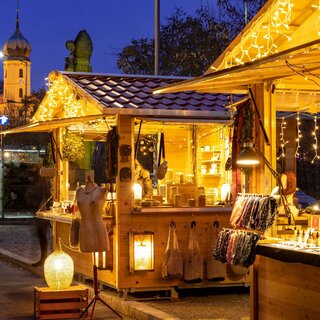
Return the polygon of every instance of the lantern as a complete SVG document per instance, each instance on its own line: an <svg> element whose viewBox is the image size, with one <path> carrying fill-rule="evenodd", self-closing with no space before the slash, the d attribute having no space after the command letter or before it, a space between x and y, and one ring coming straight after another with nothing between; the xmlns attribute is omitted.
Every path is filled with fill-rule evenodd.
<svg viewBox="0 0 320 320"><path fill-rule="evenodd" d="M135 232L129 232L130 256L130 272L139 271L154 271L154 233L146 231L141 233Z"/></svg>
<svg viewBox="0 0 320 320"><path fill-rule="evenodd" d="M46 258L44 265L44 274L47 285L51 288L55 290L62 290L67 288L71 285L73 278L74 270L74 266L72 258L62 250L61 241L59 237L56 250Z"/></svg>

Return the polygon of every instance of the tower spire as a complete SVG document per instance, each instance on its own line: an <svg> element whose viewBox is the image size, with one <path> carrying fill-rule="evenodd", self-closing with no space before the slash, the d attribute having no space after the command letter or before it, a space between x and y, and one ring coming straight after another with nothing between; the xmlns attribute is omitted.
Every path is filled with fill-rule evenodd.
<svg viewBox="0 0 320 320"><path fill-rule="evenodd" d="M16 0L17 4L16 11L16 31L19 31L19 0Z"/></svg>

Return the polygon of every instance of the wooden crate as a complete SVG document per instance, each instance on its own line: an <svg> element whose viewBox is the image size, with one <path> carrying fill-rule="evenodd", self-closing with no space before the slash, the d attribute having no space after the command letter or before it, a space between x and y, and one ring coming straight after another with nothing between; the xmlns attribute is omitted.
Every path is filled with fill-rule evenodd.
<svg viewBox="0 0 320 320"><path fill-rule="evenodd" d="M54 290L50 288L46 287L34 287L34 315L36 319L79 319L82 312L88 305L88 289L83 286L71 286L70 288L63 290Z"/></svg>

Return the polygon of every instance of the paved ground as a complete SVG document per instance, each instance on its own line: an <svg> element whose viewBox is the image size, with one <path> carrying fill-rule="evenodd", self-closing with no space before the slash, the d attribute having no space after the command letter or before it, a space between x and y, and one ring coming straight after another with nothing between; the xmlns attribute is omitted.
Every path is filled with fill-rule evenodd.
<svg viewBox="0 0 320 320"><path fill-rule="evenodd" d="M40 247L36 232L36 225L31 223L25 224L3 224L0 219L0 320L14 319L21 320L33 319L33 286L46 286L42 275L43 266L37 268L30 266L40 259ZM126 319L152 320L163 319L170 320L177 319L207 320L211 319L220 320L249 320L250 309L248 288L238 287L230 288L185 290L179 291L179 300L166 300L124 301L114 292L104 291L101 294L104 299L118 311L122 311L127 315ZM98 302L95 313L95 319L119 319L110 310ZM3 261L11 261L11 264ZM91 290L90 297L93 295Z"/></svg>

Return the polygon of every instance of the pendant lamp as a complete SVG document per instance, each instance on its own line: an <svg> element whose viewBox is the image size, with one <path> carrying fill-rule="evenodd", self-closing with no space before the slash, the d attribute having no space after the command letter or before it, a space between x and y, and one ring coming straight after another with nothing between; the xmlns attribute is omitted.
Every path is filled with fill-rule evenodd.
<svg viewBox="0 0 320 320"><path fill-rule="evenodd" d="M252 166L256 165L260 163L260 159L259 158L253 147L253 144L250 142L243 144L243 147L237 159L237 164L240 166L244 166L244 167L248 166Z"/></svg>

